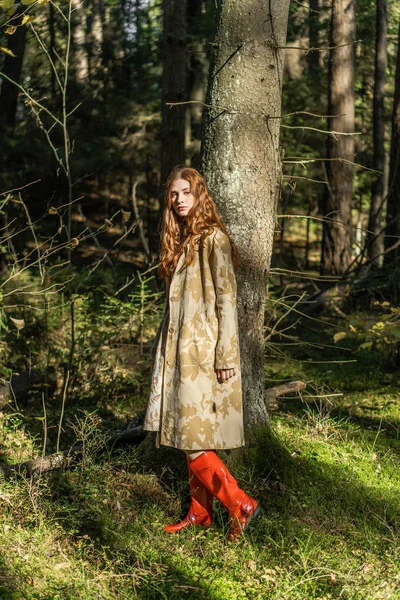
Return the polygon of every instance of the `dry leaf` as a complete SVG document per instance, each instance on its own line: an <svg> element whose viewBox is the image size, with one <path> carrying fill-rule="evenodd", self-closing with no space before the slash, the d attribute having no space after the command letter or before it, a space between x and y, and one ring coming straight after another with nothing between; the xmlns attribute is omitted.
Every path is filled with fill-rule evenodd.
<svg viewBox="0 0 400 600"><path fill-rule="evenodd" d="M8 27L7 27L5 31L6 33L6 34L10 35L14 34L17 29L17 26L10 26Z"/></svg>
<svg viewBox="0 0 400 600"><path fill-rule="evenodd" d="M21 330L25 327L25 323L24 319L18 319L10 317L10 319L17 329L17 330Z"/></svg>
<svg viewBox="0 0 400 600"><path fill-rule="evenodd" d="M121 213L123 222L126 223L128 222L131 216L131 211L126 211L122 209L121 208Z"/></svg>
<svg viewBox="0 0 400 600"><path fill-rule="evenodd" d="M336 343L340 341L345 337L346 337L347 333L345 332L339 332L334 334L333 339L334 343Z"/></svg>
<svg viewBox="0 0 400 600"><path fill-rule="evenodd" d="M78 246L79 244L79 240L77 238L73 238L71 241L71 248L74 248Z"/></svg>
<svg viewBox="0 0 400 600"><path fill-rule="evenodd" d="M16 57L16 55L9 49L3 46L0 46L0 51L5 53L11 56Z"/></svg>
<svg viewBox="0 0 400 600"><path fill-rule="evenodd" d="M50 206L48 210L48 214L58 214L58 212L57 208L56 208L52 206Z"/></svg>
<svg viewBox="0 0 400 600"><path fill-rule="evenodd" d="M366 563L367 564L364 564L362 568L362 572L365 574L367 574L372 570L372 566L370 564Z"/></svg>

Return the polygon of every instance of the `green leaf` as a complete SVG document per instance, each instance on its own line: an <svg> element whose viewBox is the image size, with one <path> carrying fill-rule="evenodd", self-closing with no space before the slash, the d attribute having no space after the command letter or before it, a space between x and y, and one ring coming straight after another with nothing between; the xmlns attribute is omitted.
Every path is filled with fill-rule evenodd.
<svg viewBox="0 0 400 600"><path fill-rule="evenodd" d="M361 344L359 348L362 349L368 349L368 350L372 348L373 344L372 340Z"/></svg>

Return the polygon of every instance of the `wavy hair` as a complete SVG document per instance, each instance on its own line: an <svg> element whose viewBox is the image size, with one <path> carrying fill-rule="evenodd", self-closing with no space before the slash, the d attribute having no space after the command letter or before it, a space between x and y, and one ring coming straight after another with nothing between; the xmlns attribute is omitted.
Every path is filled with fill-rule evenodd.
<svg viewBox="0 0 400 600"><path fill-rule="evenodd" d="M159 271L160 275L165 278L171 277L175 269L181 253L186 250L185 263L187 267L193 261L196 241L200 238L200 242L217 227L228 236L231 244L233 264L237 268L239 261L237 249L225 227L218 212L216 205L210 194L205 180L196 169L182 166L178 166L173 168L168 177L165 186L165 205L161 237L161 245ZM189 184L191 193L194 197L194 205L184 218L178 216L174 210L171 190L174 182L178 179L185 179Z"/></svg>

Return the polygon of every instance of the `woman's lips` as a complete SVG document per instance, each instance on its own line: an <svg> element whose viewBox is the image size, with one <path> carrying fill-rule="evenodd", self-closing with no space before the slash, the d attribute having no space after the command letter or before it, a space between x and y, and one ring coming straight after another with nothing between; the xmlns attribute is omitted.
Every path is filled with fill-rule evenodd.
<svg viewBox="0 0 400 600"><path fill-rule="evenodd" d="M186 210L186 207L179 207L178 210L183 211L181 210Z"/></svg>

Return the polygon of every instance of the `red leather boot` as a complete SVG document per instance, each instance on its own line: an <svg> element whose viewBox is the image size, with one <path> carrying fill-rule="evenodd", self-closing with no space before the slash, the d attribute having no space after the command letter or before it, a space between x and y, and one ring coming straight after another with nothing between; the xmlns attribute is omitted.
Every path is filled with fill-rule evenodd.
<svg viewBox="0 0 400 600"><path fill-rule="evenodd" d="M249 496L241 489L224 464L213 451L204 451L201 455L194 459L190 464L190 469L204 485L212 495L216 497L227 509L229 513L230 525L229 539L235 539L246 529L251 519L257 515L260 509L258 502Z"/></svg>
<svg viewBox="0 0 400 600"><path fill-rule="evenodd" d="M191 464L187 456L187 462L188 466L191 500L191 504L187 516L180 522L176 524L167 525L164 530L169 533L176 533L190 526L208 526L211 524L212 516L212 504L213 496L191 470Z"/></svg>

